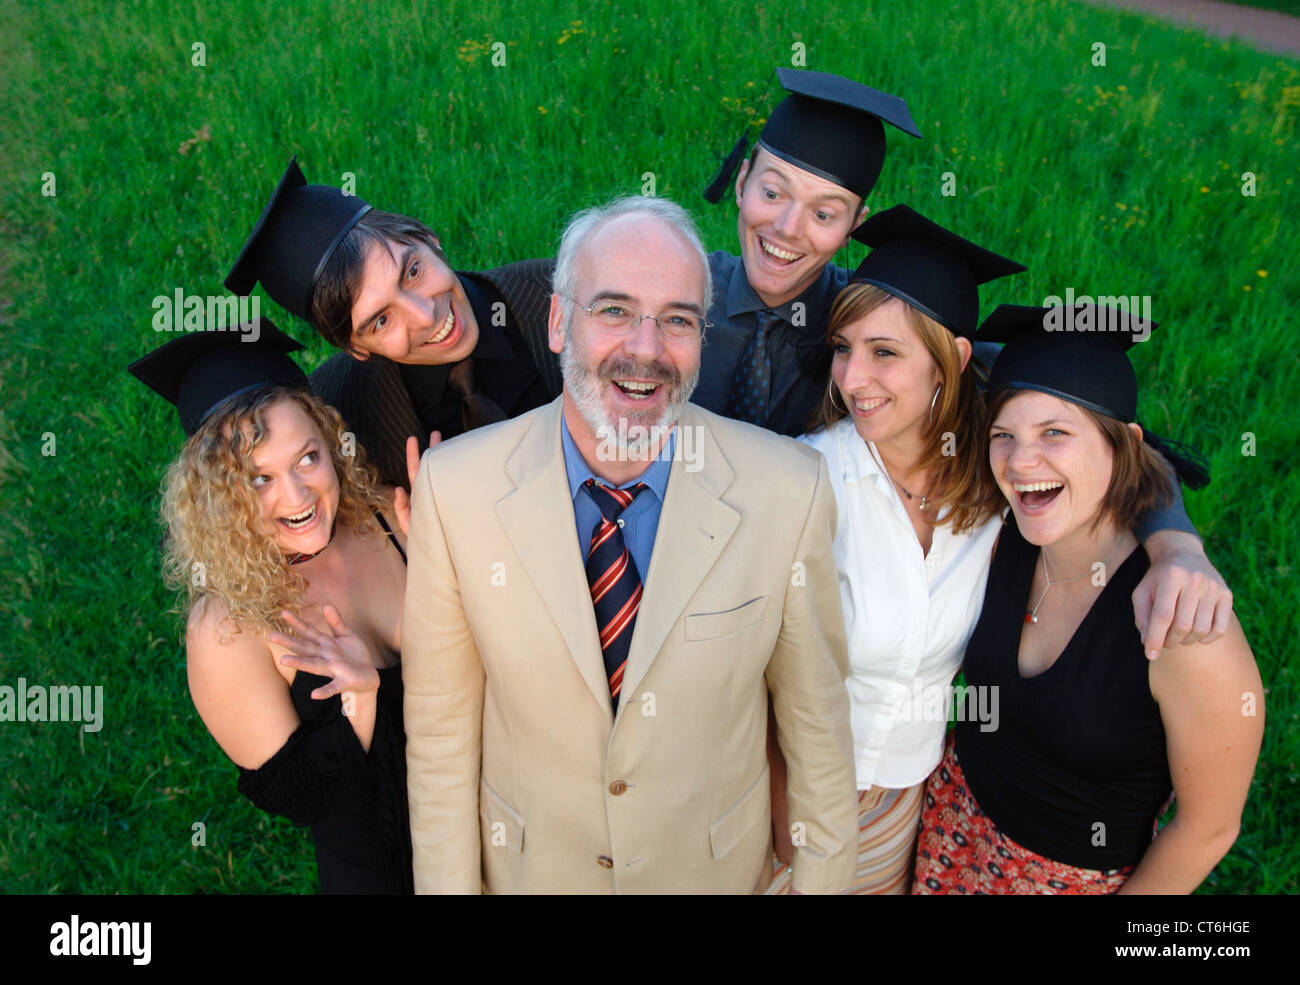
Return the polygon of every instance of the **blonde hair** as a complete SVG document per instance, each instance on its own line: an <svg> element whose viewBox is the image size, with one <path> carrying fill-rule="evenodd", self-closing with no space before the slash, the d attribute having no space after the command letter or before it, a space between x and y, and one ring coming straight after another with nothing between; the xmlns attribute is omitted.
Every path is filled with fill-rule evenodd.
<svg viewBox="0 0 1300 985"><path fill-rule="evenodd" d="M226 607L227 619L238 625L285 630L280 610L300 611L306 580L293 570L274 536L263 531L260 501L253 486L252 451L267 436L266 413L280 400L294 401L320 429L339 483L338 524L364 533L376 528L371 518L385 503L376 489L377 475L358 446L344 453L345 427L337 411L301 389L280 386L259 388L235 398L221 412L203 423L168 469L163 482L161 511L166 530L162 575L170 588L187 592L183 610L188 612L205 600L218 599Z"/></svg>
<svg viewBox="0 0 1300 985"><path fill-rule="evenodd" d="M940 370L944 383L933 408L933 418L927 425L920 465L931 473L929 501L934 504L933 516L948 513L934 524L951 523L955 534L973 530L998 512L983 497L983 473L988 470L981 458L985 428L984 404L977 390L971 362L964 369L954 336L949 330L904 300L905 317ZM833 305L827 333L827 344L849 324L859 320L897 297L874 285L851 283L839 294ZM847 416L843 403L832 398L835 385L832 379L810 421L809 432L823 430Z"/></svg>

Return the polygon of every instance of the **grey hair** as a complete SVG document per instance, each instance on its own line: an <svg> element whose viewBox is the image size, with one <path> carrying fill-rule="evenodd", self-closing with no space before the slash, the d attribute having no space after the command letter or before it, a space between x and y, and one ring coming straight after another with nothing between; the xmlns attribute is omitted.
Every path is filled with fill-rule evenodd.
<svg viewBox="0 0 1300 985"><path fill-rule="evenodd" d="M576 259L587 239L607 222L624 215L643 214L660 219L685 237L699 258L705 273L703 307L706 315L712 303L713 287L711 268L694 220L683 207L669 199L630 194L606 204L582 210L571 218L562 236L553 277L553 291L561 296L566 322L572 324L574 303L570 300L576 293Z"/></svg>

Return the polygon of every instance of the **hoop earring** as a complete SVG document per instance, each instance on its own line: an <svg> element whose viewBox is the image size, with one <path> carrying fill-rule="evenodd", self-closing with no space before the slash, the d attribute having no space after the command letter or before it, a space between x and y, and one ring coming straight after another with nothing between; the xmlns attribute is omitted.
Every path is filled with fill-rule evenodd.
<svg viewBox="0 0 1300 985"><path fill-rule="evenodd" d="M836 405L834 396L835 388L833 378L828 380L828 400L832 408L837 412L843 413L846 416L850 416L847 408L842 409Z"/></svg>
<svg viewBox="0 0 1300 985"><path fill-rule="evenodd" d="M937 387L931 404L929 420L932 425L934 419L933 416L936 403L943 384L941 383Z"/></svg>

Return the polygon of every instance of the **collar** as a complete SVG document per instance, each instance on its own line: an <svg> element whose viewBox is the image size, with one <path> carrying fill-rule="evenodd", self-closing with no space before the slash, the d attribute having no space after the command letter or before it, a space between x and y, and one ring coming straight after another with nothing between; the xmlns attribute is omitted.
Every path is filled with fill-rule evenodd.
<svg viewBox="0 0 1300 985"><path fill-rule="evenodd" d="M456 272L465 291L478 326L479 339L470 357L476 360L508 360L514 358L514 352L506 335L505 326L495 322L502 320L493 316L504 309L508 313L508 308L502 298L487 285L480 281L471 272ZM497 304L502 305L500 309L495 308Z"/></svg>
<svg viewBox="0 0 1300 985"><path fill-rule="evenodd" d="M662 503L665 496L675 448L677 427L674 427L664 448L659 455L641 475L615 488L623 489L644 482ZM587 479L592 478L604 485L605 481L596 477L577 448L561 412L561 440L571 498L576 499L580 488Z"/></svg>
<svg viewBox="0 0 1300 985"><path fill-rule="evenodd" d="M844 417L831 427L831 434L839 447L843 478L847 482L872 482L885 494L893 493L893 485L880 464L878 451L873 442L864 441L857 432L851 417Z"/></svg>
<svg viewBox="0 0 1300 985"><path fill-rule="evenodd" d="M838 446L843 478L846 483L863 482L872 482L881 493L906 516L906 511L901 494L883 468L875 442L864 441L857 433L851 418L845 417L832 426L830 433ZM939 530L952 530L949 526L935 525L936 535ZM946 510L935 518L946 516L951 510ZM930 551L934 552L934 543Z"/></svg>
<svg viewBox="0 0 1300 985"><path fill-rule="evenodd" d="M831 306L835 298L848 281L849 271L832 263L825 266L816 280L803 292L791 301L772 309L786 324L794 325L796 311L795 305L802 304L801 325L797 334L821 342L824 326L828 323ZM741 258L733 257L735 263L727 289L726 300L726 313L728 317L763 310L768 307L756 293L748 281Z"/></svg>

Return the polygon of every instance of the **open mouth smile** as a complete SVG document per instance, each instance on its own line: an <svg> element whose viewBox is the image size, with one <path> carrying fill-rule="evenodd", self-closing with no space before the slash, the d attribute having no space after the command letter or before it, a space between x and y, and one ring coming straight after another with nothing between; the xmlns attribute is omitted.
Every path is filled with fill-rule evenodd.
<svg viewBox="0 0 1300 985"><path fill-rule="evenodd" d="M441 327L429 338L421 345L437 345L443 343L452 333L457 326L454 310L450 307Z"/></svg>
<svg viewBox="0 0 1300 985"><path fill-rule="evenodd" d="M807 254L790 251L780 248L758 235L758 240L762 253L770 260L784 266L791 264L803 258Z"/></svg>
<svg viewBox="0 0 1300 985"><path fill-rule="evenodd" d="M634 400L645 400L655 395L663 384L657 382L632 380L613 380L614 385L625 395Z"/></svg>
<svg viewBox="0 0 1300 985"><path fill-rule="evenodd" d="M1012 487L1018 498L1022 507L1028 514L1044 509L1058 497L1064 486L1063 482L1052 480L1045 480L1033 482L1013 482Z"/></svg>
<svg viewBox="0 0 1300 985"><path fill-rule="evenodd" d="M297 532L303 531L313 525L319 517L319 501L307 510L296 515L278 518L278 522L290 530Z"/></svg>

